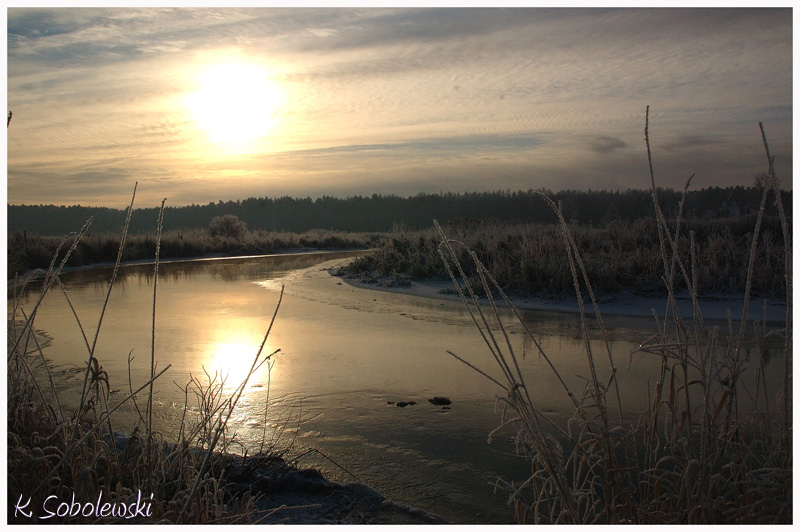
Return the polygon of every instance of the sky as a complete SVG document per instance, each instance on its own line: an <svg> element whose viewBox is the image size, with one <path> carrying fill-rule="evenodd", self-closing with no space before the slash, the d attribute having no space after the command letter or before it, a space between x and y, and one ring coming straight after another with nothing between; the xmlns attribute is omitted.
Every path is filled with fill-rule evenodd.
<svg viewBox="0 0 800 532"><path fill-rule="evenodd" d="M7 201L11 204L44 204L125 207L137 181L137 206L185 205L259 197L307 197L542 189L624 189L650 187L644 131L647 105L655 179L659 186L681 189L692 173L692 188L753 184L754 175L768 169L758 123L763 121L777 174L786 189L792 185L792 9L634 9L309 7L301 8L11 8L7 12L7 108L14 113L7 131Z"/></svg>

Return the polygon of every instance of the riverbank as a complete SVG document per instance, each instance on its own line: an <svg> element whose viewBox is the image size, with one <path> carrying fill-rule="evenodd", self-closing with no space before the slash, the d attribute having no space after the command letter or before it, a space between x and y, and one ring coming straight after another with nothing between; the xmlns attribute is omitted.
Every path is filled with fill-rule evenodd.
<svg viewBox="0 0 800 532"><path fill-rule="evenodd" d="M256 467L250 466L258 460L251 458L242 463L229 467L228 484L227 488L230 493L254 493L257 498L256 503L257 510L250 519L249 523L270 524L303 524L310 525L333 524L367 524L371 525L398 524L447 524L445 520L421 509L403 505L386 498L377 491L360 482L343 484L327 479L317 469L301 469L284 462Z"/></svg>
<svg viewBox="0 0 800 532"><path fill-rule="evenodd" d="M302 233L292 233L284 231L245 231L234 236L214 235L208 229L168 230L160 236L160 259L182 259L197 257L246 256L272 254L283 250L296 251L311 249L368 249L376 246L385 235L381 233L352 233L328 230L313 230ZM62 256L72 243L70 239L63 241L61 237L42 236L23 231L8 235L7 261L8 265L7 279L37 269L47 269L57 251ZM73 246L68 263L76 266L108 263L115 264L120 247L121 235L105 233L87 233ZM155 257L156 235L149 233L127 235L121 259L124 263L152 261Z"/></svg>
<svg viewBox="0 0 800 532"><path fill-rule="evenodd" d="M159 259L159 264L210 261L232 259L244 259L266 257L323 254L331 254L355 251L370 251L359 248L310 248L288 248L265 254L232 255L228 253L222 253L199 255L188 257ZM8 279L6 287L11 288L16 284L35 280L43 277L47 272L41 268L27 271L15 278ZM64 266L60 272L64 273L114 267L115 262L104 261L72 266ZM154 258L130 260L120 262L120 267L125 267L147 265L154 265Z"/></svg>
<svg viewBox="0 0 800 532"><path fill-rule="evenodd" d="M451 281L431 279L423 281L404 279L400 282L388 276L368 278L358 278L347 274L342 265L328 270L329 274L340 278L352 286L358 288L399 293L420 297L456 301L460 300ZM617 294L606 296L598 300L598 307L602 316L653 317L654 312L663 317L667 304L667 298L639 295L632 292L622 292ZM719 294L703 296L698 301L702 317L707 320L727 320L729 316L734 320L741 320L744 296L740 294ZM513 305L520 310L578 313L580 308L576 299L566 297L559 299L539 297L525 297L515 296L509 298ZM751 299L747 312L748 319L764 319L768 322L783 323L786 317L786 302L760 299ZM677 294L676 301L681 317L688 318L693 317L693 303L689 294ZM585 310L593 315L591 300L583 302ZM507 307L504 301L498 299L495 303L500 307ZM488 305L488 299L484 297L479 300Z"/></svg>
<svg viewBox="0 0 800 532"><path fill-rule="evenodd" d="M260 454L249 456L215 453L210 462L222 464L215 490L224 494L219 502L228 508L222 512L226 517L225 522L245 524L299 524L310 525L333 524L447 524L445 520L423 510L394 502L361 482L343 484L327 479L317 469L302 469L275 454ZM12 433L8 462L9 475L8 522L16 524L57 522L62 523L102 523L173 524L180 507L179 503L186 495L180 493L172 500L158 500L148 489L136 488L122 489L126 494L99 491L99 495L90 497L79 487L52 494L39 505L30 503L25 489L32 486L18 485L18 472L28 469L36 459L37 449L23 443L29 436ZM121 464L128 462L132 454L144 458L141 436L131 436L115 432L114 442L107 436L102 439L109 454L105 457ZM172 454L176 448L174 444L158 444L156 452ZM190 449L186 452L200 459L207 453ZM58 452L57 447L47 447L51 454Z"/></svg>
<svg viewBox="0 0 800 532"><path fill-rule="evenodd" d="M330 274L344 279L354 287L395 292L421 297L455 301L460 300L451 281L438 279L417 280L401 274L382 275L376 271L356 273L349 267L352 261ZM666 297L643 295L634 290L623 290L601 296L597 303L602 316L652 317L654 311L663 316L667 303ZM211 253L182 257L161 258L160 264L229 259L333 253L352 251L376 252L376 248L366 249L358 247L335 248L319 247L287 247L269 253L241 254L227 252ZM701 295L698 301L703 319L722 320L731 319L740 321L743 308L743 294L722 292ZM578 313L580 309L575 298L568 294L553 297L511 296L512 303L520 310ZM760 297L751 298L747 313L750 319L764 319L768 322L784 322L786 317L786 303L775 298L766 300ZM690 295L685 292L676 295L678 309L682 317L692 317L693 305ZM114 261L103 261L73 266L65 266L61 272L113 267ZM9 279L7 284L10 289L21 280L29 281L45 274L43 269L29 270L16 278ZM153 257L121 261L120 267L153 264ZM592 312L591 303L588 299L583 303L587 312ZM506 306L503 301L496 301L500 307Z"/></svg>
<svg viewBox="0 0 800 532"><path fill-rule="evenodd" d="M480 261L488 274L505 293L519 299L542 298L548 301L570 301L575 293L572 266L565 249L565 241L581 255L578 275L592 286L595 294L602 299L628 300L632 297L658 298L666 293L663 279L665 259L674 269L673 285L674 291L689 293L692 286L706 300L733 300L745 292L762 297L786 300L786 255L783 243L787 238L777 217L764 217L757 226L754 216L710 221L683 221L680 235L671 236L672 245L662 240L663 231L653 219L640 219L633 222L614 221L601 226L521 224L509 225L490 220L449 224L442 227L392 233L370 254L352 262L347 268L349 276L375 284L401 286L413 280L439 279L448 282L449 274L441 256L443 239L448 240L448 263L459 263L468 282L478 290L481 283L475 261ZM666 252L674 253L673 257L664 259Z"/></svg>
<svg viewBox="0 0 800 532"><path fill-rule="evenodd" d="M348 272L346 268L352 261L328 269L329 274L342 279L352 286L358 288L398 293L427 298L454 301L460 300L451 281L435 279L421 280L411 280L404 277L382 276L364 276L356 277ZM662 317L667 305L667 297L655 297L627 291L599 298L598 304L602 316L652 317L655 310ZM743 294L720 294L702 295L698 300L703 319L716 320L727 320L729 311L731 320L740 320L743 308ZM160 260L160 264L281 256L328 254L355 251L372 251L353 248L332 249L312 248L287 248L267 254L247 255L233 255L222 253ZM580 309L576 299L568 297L558 298L513 296L509 298L517 309L524 310L578 313ZM773 299L752 298L748 307L748 318L753 319L764 319L768 322L784 322L786 317L786 302ZM689 293L678 293L675 299L682 317L691 317L693 313L693 304ZM65 266L61 273L93 269L114 267L114 262L100 262L77 266ZM12 288L16 282L24 278L29 281L45 274L43 270L31 270L19 278L8 280L8 288ZM119 267L153 264L153 258L121 262ZM592 312L591 302L587 300L583 303L587 312ZM507 306L504 301L499 300L495 303L502 308ZM480 299L488 305L486 297Z"/></svg>

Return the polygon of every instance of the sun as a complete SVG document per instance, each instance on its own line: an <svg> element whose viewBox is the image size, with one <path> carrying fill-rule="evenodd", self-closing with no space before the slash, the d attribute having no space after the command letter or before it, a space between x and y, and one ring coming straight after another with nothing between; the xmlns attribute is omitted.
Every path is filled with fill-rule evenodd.
<svg viewBox="0 0 800 532"><path fill-rule="evenodd" d="M242 145L265 136L277 123L276 113L283 98L282 92L276 83L270 80L267 70L258 65L238 60L218 63L208 67L199 77L196 91L189 93L186 98L186 103L196 127L207 135L213 143L232 146Z"/></svg>

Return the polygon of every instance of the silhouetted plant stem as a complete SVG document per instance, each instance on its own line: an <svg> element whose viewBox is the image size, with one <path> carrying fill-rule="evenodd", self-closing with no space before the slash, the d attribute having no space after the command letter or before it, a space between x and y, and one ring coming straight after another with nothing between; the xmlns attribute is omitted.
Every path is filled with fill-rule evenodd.
<svg viewBox="0 0 800 532"><path fill-rule="evenodd" d="M784 257L784 267L786 302L786 308L784 348L784 420L786 434L790 434L790 417L791 403L789 398L790 392L789 380L791 373L792 333L791 321L792 313L792 298L793 294L792 285L792 244L785 212L782 201L780 187L774 169L774 157L771 156L763 124L759 121L759 126L768 163L768 176L771 187L775 192L776 197L775 201L781 222L785 250Z"/></svg>
<svg viewBox="0 0 800 532"><path fill-rule="evenodd" d="M166 197L162 201L158 217L154 268L153 289L152 325L150 371L151 379L155 373L155 352L156 330L156 313L157 291L159 264L161 237L164 208ZM148 467L152 468L152 453L153 427L152 419L153 411L153 382L152 379L149 388L147 410L148 414L147 433L147 451ZM148 477L148 482L152 484L152 469Z"/></svg>
<svg viewBox="0 0 800 532"><path fill-rule="evenodd" d="M121 261L131 217L138 181L135 184L122 233L115 263L104 302L98 319L98 323L93 341L89 353L83 387L81 395L80 408L84 409L84 402L86 398L87 385L92 362L95 357L96 348L104 316L119 268Z"/></svg>

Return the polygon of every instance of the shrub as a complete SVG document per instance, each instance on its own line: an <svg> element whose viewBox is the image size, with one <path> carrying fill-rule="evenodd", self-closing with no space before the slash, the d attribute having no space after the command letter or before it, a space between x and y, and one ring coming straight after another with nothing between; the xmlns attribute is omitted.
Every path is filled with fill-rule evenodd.
<svg viewBox="0 0 800 532"><path fill-rule="evenodd" d="M209 231L212 236L230 238L236 240L242 239L247 230L246 223L240 220L237 216L228 214L226 215L214 217L209 224Z"/></svg>

